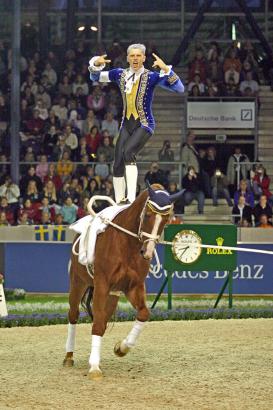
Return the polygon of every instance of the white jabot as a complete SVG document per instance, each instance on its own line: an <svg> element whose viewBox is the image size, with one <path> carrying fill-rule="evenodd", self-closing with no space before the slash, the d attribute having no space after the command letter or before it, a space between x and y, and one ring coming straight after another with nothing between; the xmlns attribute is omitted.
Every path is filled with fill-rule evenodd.
<svg viewBox="0 0 273 410"><path fill-rule="evenodd" d="M133 70L130 68L128 69L126 74L125 77L125 92L126 94L130 94L132 90L133 84L135 84L139 79L141 75L144 71L145 70L144 66L137 70Z"/></svg>

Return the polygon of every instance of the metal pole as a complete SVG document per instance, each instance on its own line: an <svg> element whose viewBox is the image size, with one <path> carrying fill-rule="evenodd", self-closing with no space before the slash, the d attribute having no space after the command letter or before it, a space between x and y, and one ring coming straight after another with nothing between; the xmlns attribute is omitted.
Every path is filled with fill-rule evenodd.
<svg viewBox="0 0 273 410"><path fill-rule="evenodd" d="M98 44L100 44L102 39L102 0L98 0L97 19L98 30L97 34L97 38Z"/></svg>
<svg viewBox="0 0 273 410"><path fill-rule="evenodd" d="M268 4L268 0L265 0L265 16L264 14L265 20L265 36L267 40L269 39L268 34L269 34L268 31L268 15L269 11Z"/></svg>
<svg viewBox="0 0 273 410"><path fill-rule="evenodd" d="M185 4L184 0L181 0L180 18L181 30L181 38L183 38L185 29Z"/></svg>
<svg viewBox="0 0 273 410"><path fill-rule="evenodd" d="M171 310L172 308L172 272L167 272L168 284L168 310Z"/></svg>
<svg viewBox="0 0 273 410"><path fill-rule="evenodd" d="M11 126L10 130L11 136L11 175L13 180L17 185L19 182L19 171L20 149L20 139L19 135L20 119L20 45L21 23L21 0L13 0L13 10L12 33L12 70L11 93Z"/></svg>

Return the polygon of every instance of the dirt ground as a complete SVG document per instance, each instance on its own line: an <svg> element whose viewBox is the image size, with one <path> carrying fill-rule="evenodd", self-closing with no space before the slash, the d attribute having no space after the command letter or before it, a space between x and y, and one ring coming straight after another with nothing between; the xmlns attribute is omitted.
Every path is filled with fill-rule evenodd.
<svg viewBox="0 0 273 410"><path fill-rule="evenodd" d="M153 322L148 324L140 338L137 347L124 358L118 358L113 353L113 347L116 342L125 336L133 323L118 323L108 329L104 339L102 354L102 367L105 377L100 381L90 381L87 376L90 341L90 325L78 325L74 368L62 368L66 335L66 326L62 325L31 328L0 329L0 409L65 409L109 409L130 410L159 409L207 410L222 409L239 410L244 409L273 410L273 319L248 319L246 320L219 320L166 322Z"/></svg>

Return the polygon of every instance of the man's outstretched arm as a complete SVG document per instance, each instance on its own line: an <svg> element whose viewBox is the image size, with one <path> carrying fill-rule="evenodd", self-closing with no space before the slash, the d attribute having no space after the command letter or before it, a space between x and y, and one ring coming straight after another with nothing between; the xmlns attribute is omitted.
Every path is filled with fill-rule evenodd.
<svg viewBox="0 0 273 410"><path fill-rule="evenodd" d="M169 66L165 64L163 60L158 57L154 52L153 54L153 58L154 56L155 60L153 64L153 67L157 68L156 67L160 68L160 72L158 76L157 84L161 87L170 91L178 93L183 93L185 88L182 82L177 74L172 70L172 66Z"/></svg>

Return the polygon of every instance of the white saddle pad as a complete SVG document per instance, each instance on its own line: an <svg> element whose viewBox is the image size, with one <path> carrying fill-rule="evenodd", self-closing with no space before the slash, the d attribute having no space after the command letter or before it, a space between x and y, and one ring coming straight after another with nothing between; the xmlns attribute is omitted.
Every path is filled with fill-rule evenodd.
<svg viewBox="0 0 273 410"><path fill-rule="evenodd" d="M108 225L102 222L102 218L112 220L121 212L130 206L130 203L122 206L113 205L106 208L100 212L94 217L90 215L84 217L70 225L69 229L70 229L81 235L80 236L79 245L79 253L78 260L82 265L93 264L95 255L95 250L97 235L105 231Z"/></svg>

